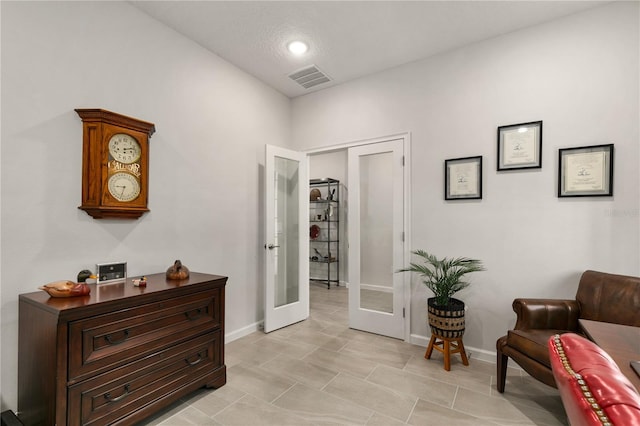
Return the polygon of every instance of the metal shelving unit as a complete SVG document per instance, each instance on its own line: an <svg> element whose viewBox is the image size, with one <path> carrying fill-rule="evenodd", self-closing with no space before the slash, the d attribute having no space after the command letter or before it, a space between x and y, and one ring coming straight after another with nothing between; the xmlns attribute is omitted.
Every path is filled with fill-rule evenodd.
<svg viewBox="0 0 640 426"><path fill-rule="evenodd" d="M310 180L310 248L309 253L310 259L310 280L326 283L328 289L333 282L339 287L339 223L340 204L339 191L339 180L328 178Z"/></svg>

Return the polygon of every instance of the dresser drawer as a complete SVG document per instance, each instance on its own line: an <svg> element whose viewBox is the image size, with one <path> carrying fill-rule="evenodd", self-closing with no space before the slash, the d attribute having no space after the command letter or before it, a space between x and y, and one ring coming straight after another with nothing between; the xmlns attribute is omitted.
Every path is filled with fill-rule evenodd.
<svg viewBox="0 0 640 426"><path fill-rule="evenodd" d="M172 299L168 299L145 305L122 309L114 312L76 321L69 322L69 359L68 378L69 384L112 369L158 351L167 346L188 340L200 334L219 329L222 323L221 312L221 297L220 288Z"/></svg>
<svg viewBox="0 0 640 426"><path fill-rule="evenodd" d="M68 402L68 425L111 424L177 390L222 367L222 362L220 358L222 339L222 332L219 330L169 348L141 360L69 387Z"/></svg>

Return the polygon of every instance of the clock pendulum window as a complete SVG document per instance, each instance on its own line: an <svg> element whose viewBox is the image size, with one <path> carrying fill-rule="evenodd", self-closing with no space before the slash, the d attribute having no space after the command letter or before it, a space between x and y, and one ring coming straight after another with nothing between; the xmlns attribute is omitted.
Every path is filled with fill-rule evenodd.
<svg viewBox="0 0 640 426"><path fill-rule="evenodd" d="M75 109L83 123L83 160L82 205L78 207L96 219L107 218L138 218L148 211L149 149L149 139L155 131L154 124L101 109Z"/></svg>

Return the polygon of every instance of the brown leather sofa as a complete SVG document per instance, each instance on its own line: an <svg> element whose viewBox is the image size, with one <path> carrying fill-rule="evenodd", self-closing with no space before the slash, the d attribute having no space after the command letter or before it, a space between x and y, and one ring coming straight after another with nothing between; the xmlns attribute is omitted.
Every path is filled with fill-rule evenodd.
<svg viewBox="0 0 640 426"><path fill-rule="evenodd" d="M557 387L552 371L547 343L551 336L568 332L581 333L577 319L586 319L640 327L640 277L618 275L588 270L583 273L580 280L575 300L553 299L528 299L520 298L513 301L512 307L517 316L517 320L513 330L509 330L507 335L500 338L496 341L497 357L497 390L504 393L508 359L511 358L533 377L550 386Z"/></svg>

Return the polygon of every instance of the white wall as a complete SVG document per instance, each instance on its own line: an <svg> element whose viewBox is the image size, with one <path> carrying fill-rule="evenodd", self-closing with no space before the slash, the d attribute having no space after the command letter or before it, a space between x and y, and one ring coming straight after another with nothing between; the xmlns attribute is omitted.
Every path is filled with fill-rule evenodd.
<svg viewBox="0 0 640 426"><path fill-rule="evenodd" d="M293 144L299 149L317 148L405 132L412 133L412 241L414 248L423 248L440 256L467 256L482 259L489 271L471 275L473 286L458 295L469 305L465 345L490 352L495 351L495 340L516 322L510 304L515 297L574 297L580 273L586 269L636 275L640 274L639 117L639 3L618 2L550 23L486 41L293 100ZM615 197L557 199L558 148L615 143ZM542 170L496 173L496 127L535 120L544 120ZM480 201L445 202L443 198L444 159L480 155L484 158L484 196ZM414 283L412 307L412 335L428 336L425 318L427 290Z"/></svg>
<svg viewBox="0 0 640 426"><path fill-rule="evenodd" d="M227 275L226 332L235 332L263 319L261 198L264 144L287 145L290 140L290 103L289 99L123 2L2 2L1 29L2 89L1 226L2 238L1 279L2 409L17 409L17 294L35 291L39 285L59 279L74 279L80 269L93 269L97 261L127 260L132 275L162 272L178 258L193 271ZM103 108L152 122L157 130L150 142L150 173L149 212L136 221L95 220L77 208L81 200L82 123L73 108Z"/></svg>

